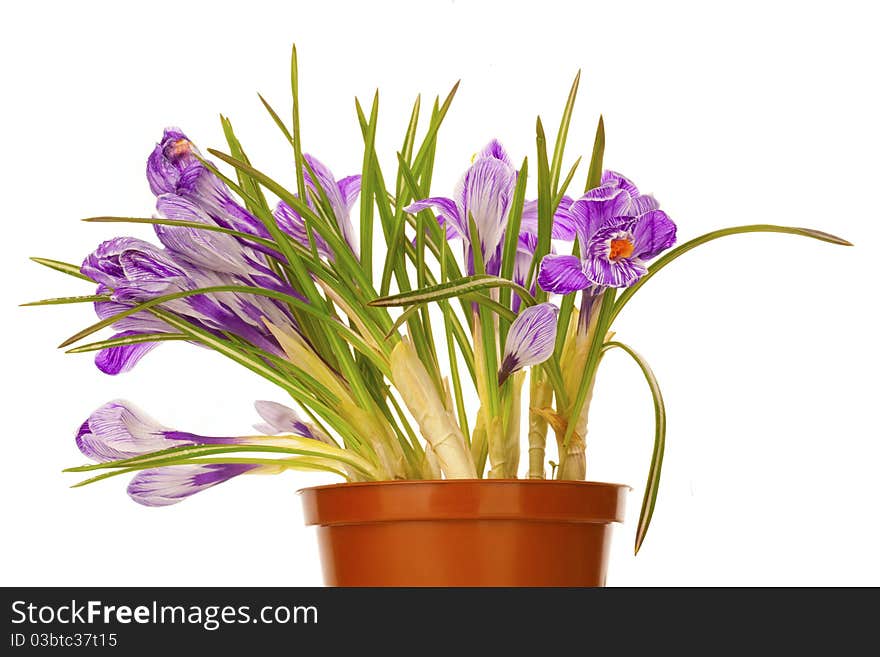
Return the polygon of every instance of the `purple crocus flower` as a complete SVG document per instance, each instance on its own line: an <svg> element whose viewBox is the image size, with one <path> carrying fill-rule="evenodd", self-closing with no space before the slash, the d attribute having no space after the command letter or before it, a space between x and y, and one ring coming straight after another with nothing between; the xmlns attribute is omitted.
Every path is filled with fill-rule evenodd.
<svg viewBox="0 0 880 657"><path fill-rule="evenodd" d="M217 485L242 474L251 473L263 466L247 464L222 464L190 465L174 465L140 471L131 481L127 489L129 496L135 501L145 506L156 507L172 505L192 495Z"/></svg>
<svg viewBox="0 0 880 657"><path fill-rule="evenodd" d="M304 166L304 180L308 189L307 204L312 209L316 208L315 197L320 198L319 188L327 198L335 220L343 237L354 255L359 258L359 249L356 235L350 217L351 210L360 191L361 183L361 175L352 175L337 181L330 169L316 158L308 154L302 154L308 166ZM304 247L310 246L304 219L292 208L284 202L279 202L274 213L278 226ZM333 255L325 240L313 230L313 237L320 255L333 260ZM314 173L314 179L309 169Z"/></svg>
<svg viewBox="0 0 880 657"><path fill-rule="evenodd" d="M571 204L568 211L575 228L581 251L580 257L550 254L542 260L537 283L546 291L562 294L589 289L593 291L608 287L629 287L647 272L646 262L675 243L676 226L663 211L659 210L656 200L651 195L642 195L630 180L615 172L607 171L603 175L602 184Z"/></svg>
<svg viewBox="0 0 880 657"><path fill-rule="evenodd" d="M523 309L511 325L507 337L498 378L499 385L503 384L511 374L525 367L532 366L545 361L552 355L555 345L557 330L557 321L559 309L551 303L542 303Z"/></svg>
<svg viewBox="0 0 880 657"><path fill-rule="evenodd" d="M181 130L167 127L160 142L148 158L146 171L151 190L157 197L166 194L181 196L191 201L207 213L213 222L220 226L267 237L268 232L261 222L235 201L226 185L202 163L200 152Z"/></svg>
<svg viewBox="0 0 880 657"><path fill-rule="evenodd" d="M211 286L259 284L255 276L235 275L194 266L177 254L135 238L121 237L106 241L85 259L80 271L98 283L98 294L109 294L111 301L95 303L96 311L101 318L109 317L131 306L165 294ZM219 336L224 332L231 332L276 355L284 354L265 325L264 318L280 326L291 325L293 321L286 308L273 300L258 296L225 292L195 295L164 303L162 307ZM139 343L109 348L99 352L96 362L101 370L114 375L131 369L155 344ZM119 332L115 337L158 332L177 332L147 312L138 312L113 324Z"/></svg>
<svg viewBox="0 0 880 657"><path fill-rule="evenodd" d="M416 201L407 207L406 211L412 213L431 208L438 210L437 219L445 227L447 239L462 239L467 273L473 276L474 270L472 243L469 227L469 217L473 217L486 273L492 275L499 275L509 211L518 174L501 144L493 139L477 156L458 184L453 198L443 197L431 197ZM573 228L567 217L567 208L571 200L566 198L561 202L554 219L553 237L563 239L571 239ZM527 201L524 206L520 231L521 235L537 235L537 201ZM520 240L520 250L524 252L528 246L537 241Z"/></svg>
<svg viewBox="0 0 880 657"><path fill-rule="evenodd" d="M501 256L508 213L517 175L505 150L497 140L492 140L476 157L457 185L453 198L443 197L431 197L416 201L404 209L408 212L413 213L430 208L438 210L437 220L445 226L447 239L463 239L465 260L468 274L474 274L474 263L468 217L472 217L477 230L482 257L486 272L495 275L500 272Z"/></svg>
<svg viewBox="0 0 880 657"><path fill-rule="evenodd" d="M79 449L87 457L98 462L106 462L145 455L168 448L201 445L224 445L247 444L254 438L204 436L167 428L129 402L115 399L94 411L78 430L76 440ZM129 495L136 501L147 506L162 506L175 503L193 494L244 473L275 472L276 467L231 463L227 464L202 464L166 466L142 471L135 476L128 488ZM308 438L312 437L308 427L300 422L301 426L286 428L287 433Z"/></svg>

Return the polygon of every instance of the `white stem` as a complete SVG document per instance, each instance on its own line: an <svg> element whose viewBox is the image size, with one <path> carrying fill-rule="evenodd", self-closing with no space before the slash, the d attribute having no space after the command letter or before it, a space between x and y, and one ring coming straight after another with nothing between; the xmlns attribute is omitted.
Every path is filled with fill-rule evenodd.
<svg viewBox="0 0 880 657"><path fill-rule="evenodd" d="M448 478L476 478L476 470L464 436L453 415L446 407L445 402L438 393L434 383L409 340L405 336L393 349L391 355L391 370L394 384L406 406L417 422L421 433L433 449L441 468Z"/></svg>

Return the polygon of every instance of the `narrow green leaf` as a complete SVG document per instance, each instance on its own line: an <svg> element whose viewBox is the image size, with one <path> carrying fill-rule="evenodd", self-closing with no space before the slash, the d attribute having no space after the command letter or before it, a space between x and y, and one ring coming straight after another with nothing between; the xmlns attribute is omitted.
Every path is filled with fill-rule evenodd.
<svg viewBox="0 0 880 657"><path fill-rule="evenodd" d="M405 306L458 297L488 289L508 287L519 295L525 306L535 305L535 299L525 288L509 280L494 276L484 275L474 275L423 289L400 294L383 297L372 300L366 305L382 307Z"/></svg>
<svg viewBox="0 0 880 657"><path fill-rule="evenodd" d="M854 246L849 241L831 234L813 229L761 224L755 224L721 229L708 233L684 243L669 251L649 266L647 273L632 286L623 291L616 304L612 316L612 321L637 290L655 275L658 271L683 254L701 245L726 236L745 233L768 232L798 235L842 246Z"/></svg>
<svg viewBox="0 0 880 657"><path fill-rule="evenodd" d="M626 352L637 364L641 370L650 388L653 400L655 415L655 429L654 446L636 533L634 550L637 555L648 531L655 507L659 486L665 448L666 428L666 415L664 403L661 391L655 375L643 357L627 345L612 340L603 347L603 351L615 348L619 348Z"/></svg>
<svg viewBox="0 0 880 657"><path fill-rule="evenodd" d="M366 354L374 352L356 333L333 317L322 312L311 305L291 295L269 289L238 285L227 285L223 286L212 286L181 291L153 298L108 317L78 332L63 342L58 348L64 348L135 313L154 308L166 302L198 295L223 292L230 292L267 297L285 302L320 321L323 325L332 329L337 334Z"/></svg>
<svg viewBox="0 0 880 657"><path fill-rule="evenodd" d="M35 262L49 268L89 282L94 282L92 279L80 272L80 267L72 264L61 261L37 257L31 257L30 259Z"/></svg>
<svg viewBox="0 0 880 657"><path fill-rule="evenodd" d="M572 166L563 182L559 187L554 198L553 207L556 208L559 204L564 196L583 158L578 157Z"/></svg>
<svg viewBox="0 0 880 657"><path fill-rule="evenodd" d="M90 352L115 347L133 344L168 341L191 340L190 336L181 333L177 334L173 333L150 333L148 334L140 334L104 340L69 349L66 353L73 354Z"/></svg>
<svg viewBox="0 0 880 657"><path fill-rule="evenodd" d="M600 115L597 126L587 179L585 187L585 192L600 185L602 176L605 144L604 118Z"/></svg>
<svg viewBox="0 0 880 657"><path fill-rule="evenodd" d="M302 146L300 128L300 111L298 91L299 79L296 44L292 45L291 60L291 82L292 104L292 135L294 151L296 172L297 190L300 199L306 199L306 190L304 180Z"/></svg>
<svg viewBox="0 0 880 657"><path fill-rule="evenodd" d="M376 159L375 146L379 100L379 94L378 89L374 95L369 121L369 127L366 139L362 168L360 200L360 262L371 282L373 277L373 259L372 255L373 243L374 195L373 185L374 183L373 164Z"/></svg>
<svg viewBox="0 0 880 657"><path fill-rule="evenodd" d="M517 176L517 180L510 208L503 249L500 276L505 279L512 280L518 251L520 230L528 173L528 161L525 157ZM510 306L510 288L501 288L498 301L504 306ZM501 343L504 344L504 335L501 335Z"/></svg>
<svg viewBox="0 0 880 657"><path fill-rule="evenodd" d="M94 302L109 301L110 297L106 295L86 295L82 296L77 296L53 298L19 304L21 307L38 306L50 305L71 304L89 302Z"/></svg>
<svg viewBox="0 0 880 657"><path fill-rule="evenodd" d="M538 159L537 177L538 189L538 228L537 245L526 280L526 288L531 290L538 264L550 252L554 208L552 207L553 195L550 184L550 175L547 157L546 135L539 116L536 123L536 140ZM545 293L539 290L538 297L546 297Z"/></svg>
<svg viewBox="0 0 880 657"><path fill-rule="evenodd" d="M250 212L256 214L261 210L265 213L272 213L266 199L258 183L251 177L237 169L237 175L240 187L246 192L245 205ZM221 125L231 154L237 159L249 164L250 161L234 132L231 122L228 118L221 115Z"/></svg>
<svg viewBox="0 0 880 657"><path fill-rule="evenodd" d="M556 140L550 171L550 187L555 194L558 188L558 183L562 165L563 155L578 89L581 72L582 71L578 70L571 87L562 116L559 129Z"/></svg>
<svg viewBox="0 0 880 657"><path fill-rule="evenodd" d="M83 218L82 222L97 223L122 223L141 224L173 226L221 233L233 236L273 250L278 250L278 244L272 240L260 237L244 232L226 228L220 226L189 221L164 219L160 218L143 218L103 216ZM299 253L304 257L308 258L310 254L296 243L295 247L299 247Z"/></svg>
<svg viewBox="0 0 880 657"><path fill-rule="evenodd" d="M289 143L293 146L294 142L293 137L287 127L277 113L261 94L258 94L259 99L273 120L276 125L283 133Z"/></svg>

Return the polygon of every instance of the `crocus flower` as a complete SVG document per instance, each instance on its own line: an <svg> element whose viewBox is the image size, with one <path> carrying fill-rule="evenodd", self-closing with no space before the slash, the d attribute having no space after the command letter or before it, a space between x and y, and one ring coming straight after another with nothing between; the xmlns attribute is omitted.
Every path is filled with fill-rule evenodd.
<svg viewBox="0 0 880 657"><path fill-rule="evenodd" d="M474 263L469 223L469 217L473 217L486 274L496 275L500 273L502 252L505 239L508 217L517 175L505 150L497 140L493 140L482 149L459 182L453 198L443 197L431 197L416 201L407 207L406 211L412 213L431 208L438 211L437 220L445 226L447 239L462 239L467 273L474 275ZM554 219L553 237L561 239L571 239L573 232L566 211L570 199L563 199ZM528 200L524 206L520 231L521 235L537 235L537 202ZM520 243L520 249L524 251L530 242Z"/></svg>
<svg viewBox="0 0 880 657"><path fill-rule="evenodd" d="M557 321L559 309L551 303L542 303L523 309L511 325L507 337L498 378L499 385L503 384L511 374L525 367L532 366L545 361L552 355L555 345L557 330Z"/></svg>
<svg viewBox="0 0 880 657"><path fill-rule="evenodd" d="M580 290L630 286L647 272L646 262L675 243L676 227L652 196L640 194L636 186L628 178L607 170L603 175L602 184L571 204L568 211L575 228L581 251L580 257L550 254L542 260L537 283L546 291L565 295Z"/></svg>
<svg viewBox="0 0 880 657"><path fill-rule="evenodd" d="M104 405L92 413L79 429L76 436L77 445L85 456L99 462L106 462L145 455L168 448L201 445L224 445L247 444L254 438L204 436L167 428L129 402L122 400L115 400ZM136 501L147 506L163 506L175 503L193 494L244 473L277 472L277 467L248 464L218 464L173 465L144 470L137 474L128 486L128 494ZM289 429L287 433L305 437L309 436Z"/></svg>
<svg viewBox="0 0 880 657"><path fill-rule="evenodd" d="M204 210L217 225L265 237L269 236L265 226L234 199L226 185L202 163L200 152L181 130L175 128L167 128L160 143L156 145L148 159L146 171L151 190L157 197L166 194L174 194L188 199Z"/></svg>
<svg viewBox="0 0 880 657"><path fill-rule="evenodd" d="M359 256L357 237L350 219L351 210L360 191L361 183L361 175L352 175L337 181L330 169L316 158L308 154L302 154L307 166L304 165L304 180L310 192L306 200L309 207L315 209L315 199L322 192L326 196L339 230L355 257ZM310 246L304 219L292 208L282 201L277 204L274 214L280 228L306 247ZM333 260L333 255L325 240L314 230L313 237L319 254Z"/></svg>
<svg viewBox="0 0 880 657"><path fill-rule="evenodd" d="M164 294L212 286L253 284L249 278L197 267L168 251L137 238L121 237L106 241L85 259L80 271L98 283L97 293L110 295L111 301L95 303L97 314L104 319L132 306ZM265 325L264 319L289 326L293 322L286 308L273 300L258 296L223 292L195 295L164 303L162 307L213 333L231 332L272 353L279 355L283 353ZM138 343L110 348L99 353L96 362L101 370L114 375L129 370L156 344ZM119 332L115 337L150 333L177 332L147 312L138 312L113 324Z"/></svg>

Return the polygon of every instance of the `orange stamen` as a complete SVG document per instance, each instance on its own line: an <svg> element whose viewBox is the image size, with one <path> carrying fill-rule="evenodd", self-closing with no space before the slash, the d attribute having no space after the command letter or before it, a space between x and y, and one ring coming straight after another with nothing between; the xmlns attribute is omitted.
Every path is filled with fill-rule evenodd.
<svg viewBox="0 0 880 657"><path fill-rule="evenodd" d="M172 142L170 150L169 155L173 157L177 157L185 154L190 151L190 142L185 139L179 139Z"/></svg>
<svg viewBox="0 0 880 657"><path fill-rule="evenodd" d="M610 243L609 255L608 256L611 261L616 261L622 258L628 258L633 254L634 248L633 242L628 239L612 239Z"/></svg>

